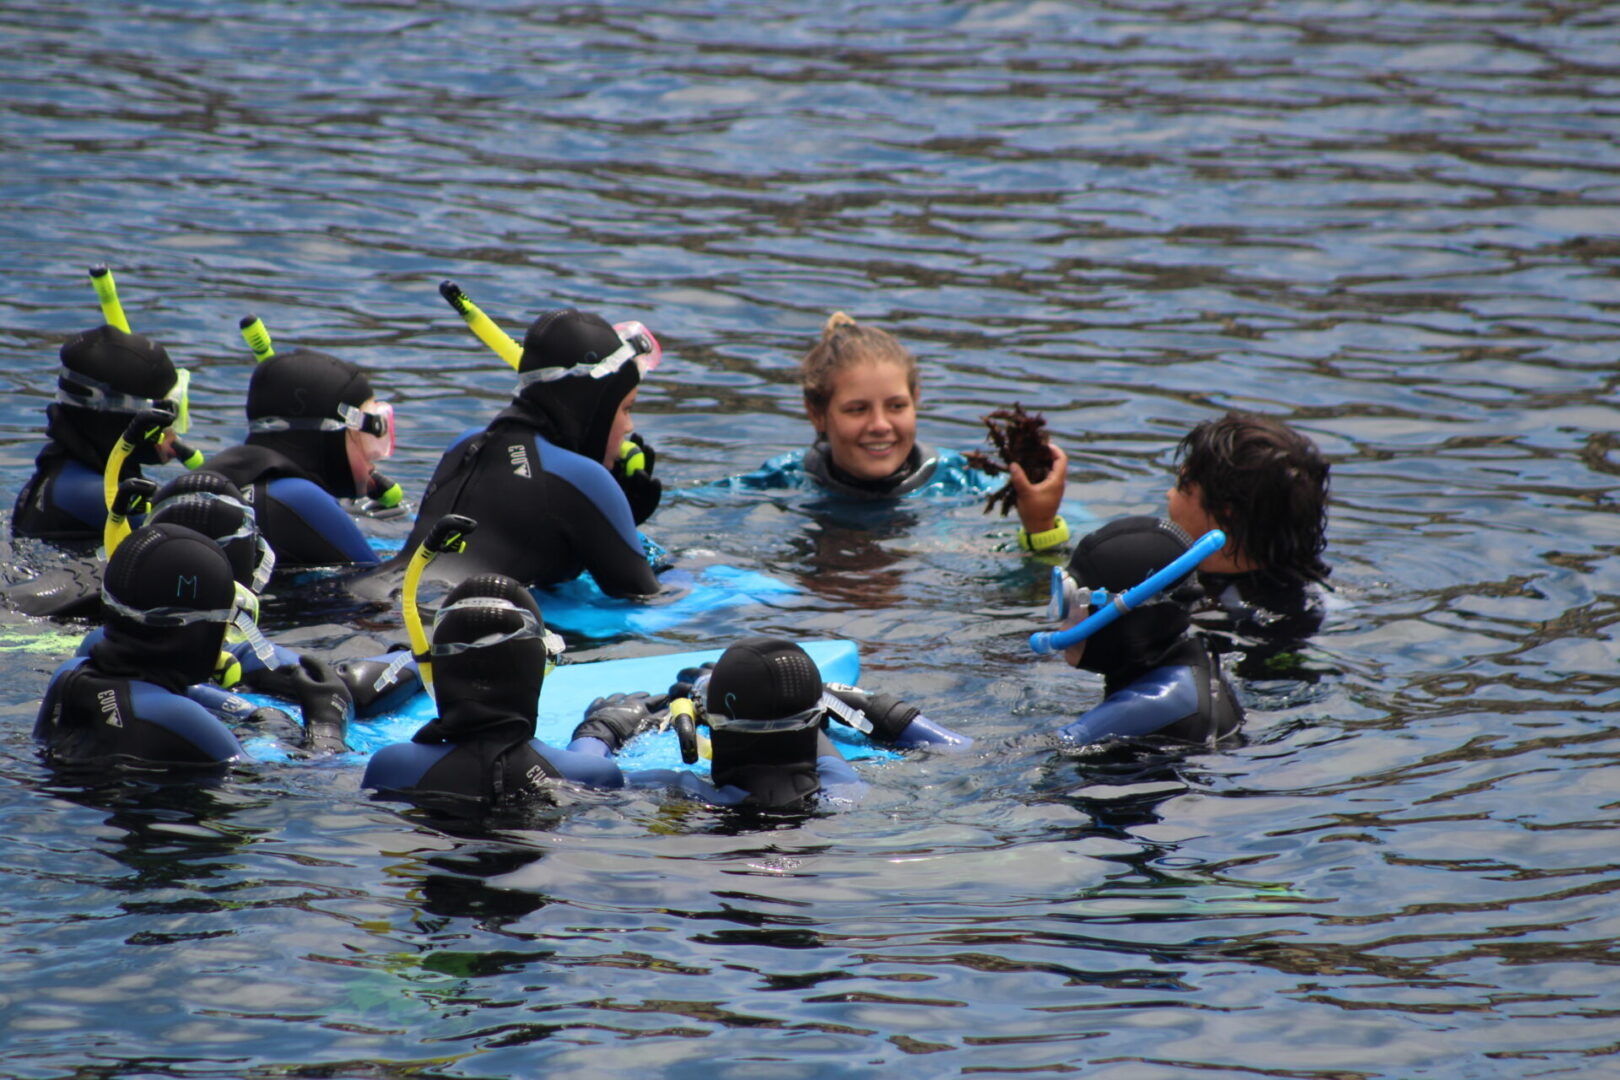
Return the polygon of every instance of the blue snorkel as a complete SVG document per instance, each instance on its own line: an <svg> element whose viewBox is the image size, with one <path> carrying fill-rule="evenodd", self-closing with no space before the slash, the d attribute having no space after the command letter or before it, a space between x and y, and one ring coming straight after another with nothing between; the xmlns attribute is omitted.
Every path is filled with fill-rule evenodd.
<svg viewBox="0 0 1620 1080"><path fill-rule="evenodd" d="M1029 637L1029 646L1037 655L1046 655L1060 651L1084 640L1153 597L1175 582L1193 572L1204 559L1225 547L1226 535L1222 530L1214 529L1204 534L1183 554L1139 584L1121 593L1110 595L1103 589L1094 590L1090 601L1097 610L1081 622L1064 630L1036 632ZM1053 595L1059 595L1062 587L1063 568L1053 568Z"/></svg>

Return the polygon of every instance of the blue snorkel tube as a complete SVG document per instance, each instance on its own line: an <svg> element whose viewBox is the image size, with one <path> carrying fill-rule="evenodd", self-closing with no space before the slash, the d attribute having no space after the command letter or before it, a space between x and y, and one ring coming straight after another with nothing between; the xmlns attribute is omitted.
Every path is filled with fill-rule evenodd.
<svg viewBox="0 0 1620 1080"><path fill-rule="evenodd" d="M1170 585L1193 572L1201 561L1225 547L1226 535L1222 530L1214 529L1204 534L1186 552L1136 586L1110 597L1104 590L1096 590L1091 601L1098 609L1081 622L1064 630L1036 632L1030 636L1029 646L1037 655L1047 655L1058 652L1082 641L1155 596ZM1065 572L1060 568L1053 568L1054 580Z"/></svg>

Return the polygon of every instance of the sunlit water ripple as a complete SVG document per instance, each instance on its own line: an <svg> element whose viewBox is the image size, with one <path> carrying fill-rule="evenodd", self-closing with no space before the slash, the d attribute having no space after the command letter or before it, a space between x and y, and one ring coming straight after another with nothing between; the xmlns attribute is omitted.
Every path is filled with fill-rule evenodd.
<svg viewBox="0 0 1620 1080"><path fill-rule="evenodd" d="M0 765L0 1074L17 1077L666 1075L776 1077L1084 1071L1089 1077L1604 1077L1617 1058L1616 676L1620 149L1620 14L1601 3L687 3L103 3L92 12L23 0L0 7L0 191L8 208L0 315L0 465L7 500L28 475L62 337L96 321L84 267L112 262L131 318L194 370L194 441L208 449L238 441L249 361L235 322L256 311L279 340L332 350L371 368L406 425L391 474L418 493L447 439L491 414L511 383L434 292L450 276L514 332L542 308L573 304L647 322L667 352L637 411L673 488L651 531L682 558L747 565L802 586L788 603L718 613L658 640L574 646L576 659L709 644L749 630L857 639L869 678L980 740L970 754L873 765L861 806L772 828L652 796L561 792L557 806L465 834L363 797L355 763L249 765L218 787L137 790L67 785L37 764L28 730L55 653L15 649L45 631L7 618ZM1280 415L1313 436L1333 461L1333 609L1296 678L1249 682L1245 744L1135 765L1058 753L1042 735L1097 696L1092 679L1026 654L1043 573L1006 548L1009 525L969 500L854 524L799 501L746 498L702 486L804 442L795 361L837 307L895 331L925 359L925 438L973 449L986 411L1017 402L1042 411L1072 455L1072 494L1096 518L1160 507L1176 439L1195 422L1232 406ZM284 600L268 609L283 630L333 613ZM13 578L49 557L24 546L7 554Z"/></svg>

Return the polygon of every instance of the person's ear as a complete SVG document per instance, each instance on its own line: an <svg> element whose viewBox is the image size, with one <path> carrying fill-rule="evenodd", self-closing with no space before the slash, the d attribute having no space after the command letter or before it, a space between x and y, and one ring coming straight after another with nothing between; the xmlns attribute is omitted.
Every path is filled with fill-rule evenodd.
<svg viewBox="0 0 1620 1080"><path fill-rule="evenodd" d="M805 406L806 415L819 437L824 437L826 433L826 409L818 409L806 399Z"/></svg>

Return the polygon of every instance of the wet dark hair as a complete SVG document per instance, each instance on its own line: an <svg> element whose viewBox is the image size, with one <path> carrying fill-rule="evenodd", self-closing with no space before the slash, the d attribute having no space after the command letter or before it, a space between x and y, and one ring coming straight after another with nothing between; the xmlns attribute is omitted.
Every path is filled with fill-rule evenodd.
<svg viewBox="0 0 1620 1080"><path fill-rule="evenodd" d="M860 324L844 312L837 311L827 319L818 343L801 359L801 382L806 408L815 413L825 413L834 393L837 378L843 371L862 363L890 362L900 366L906 375L908 389L914 399L918 396L918 372L916 359L894 336L883 330Z"/></svg>
<svg viewBox="0 0 1620 1080"><path fill-rule="evenodd" d="M1233 411L1218 419L1201 422L1184 436L1177 448L1178 488L1197 484L1204 508L1226 533L1232 546L1259 568L1320 582L1331 570L1321 557L1326 545L1327 506L1330 468L1312 441L1274 418Z"/></svg>

